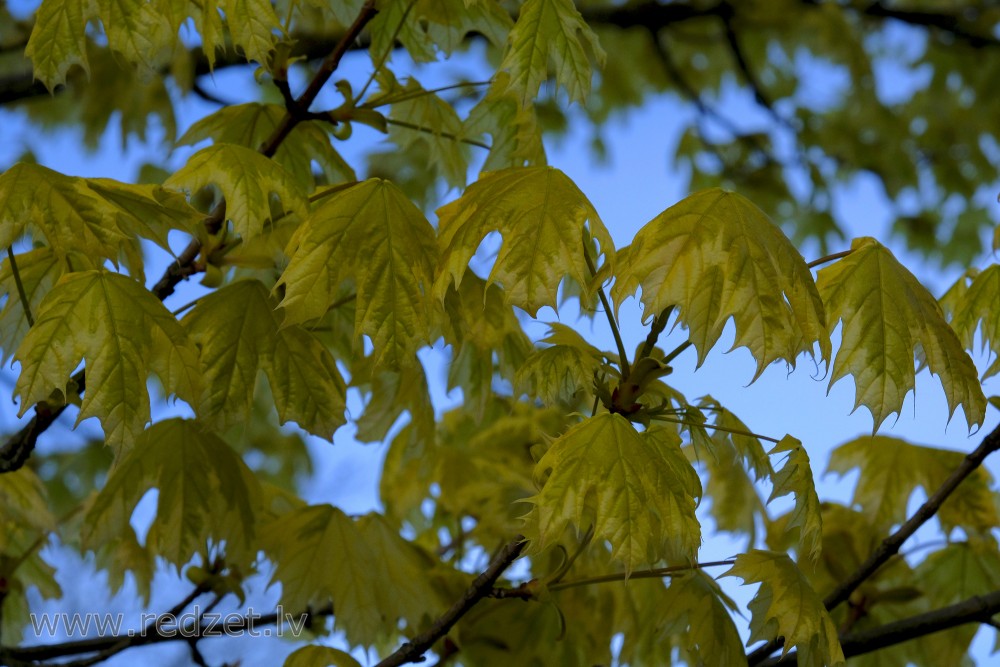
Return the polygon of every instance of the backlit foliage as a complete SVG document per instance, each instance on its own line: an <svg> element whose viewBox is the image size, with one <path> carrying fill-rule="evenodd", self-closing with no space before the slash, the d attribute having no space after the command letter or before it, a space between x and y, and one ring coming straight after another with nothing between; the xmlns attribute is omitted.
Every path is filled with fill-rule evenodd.
<svg viewBox="0 0 1000 667"><path fill-rule="evenodd" d="M63 595L54 575L71 557L92 552L111 589L133 591L148 605L157 570L180 572L197 597L243 602L263 578L278 588L284 612L308 615L310 634L286 649L286 666L354 665L365 650L393 666L437 656L461 665L760 665L793 651L801 665L955 665L966 656L976 627L1000 611L999 499L982 459L1000 448L996 429L972 455L877 434L928 370L971 432L989 422L986 380L1000 371L1000 265L980 261L990 244L998 139L999 10L983 3L673 2L590 0L43 0L27 17L0 2L0 101L40 128L77 127L92 148L115 118L125 143L137 138L158 149L133 182L74 176L37 164L31 152L0 166L0 359L14 363L9 393L20 418L0 450L0 663L37 665L144 650L132 636L34 649L25 629L31 604ZM751 381L806 360L830 386L846 378L874 422L871 434L834 448L826 471L856 475L850 503L824 502L816 486L824 454L792 435L765 436L711 396L687 397L671 363L691 346L699 368L729 338L755 360ZM689 108L673 157L690 175L690 194L664 208L618 248L585 189L547 160L545 140L591 131L595 157L605 152L606 122L664 92ZM357 516L305 496L315 455L304 434L342 446L344 438L383 445L379 509ZM939 301L888 247L868 235L851 241L832 201L862 173L880 186L895 212L890 239L937 265L969 267ZM719 531L738 538L743 553L708 563L704 541ZM747 130L724 111L732 98L768 120L760 131ZM878 81L885 67L915 80L889 101ZM916 555L895 555L920 526L939 535ZM177 135L182 111L195 95L214 106ZM205 89L225 69L243 76L221 100ZM55 441L90 417L80 446ZM626 349L621 331L648 336L637 349ZM755 587L740 604L731 576ZM358 150L374 131L389 147ZM596 328L607 327L614 346L595 343ZM775 420L797 406L773 405ZM192 661L206 665L193 639Z"/></svg>

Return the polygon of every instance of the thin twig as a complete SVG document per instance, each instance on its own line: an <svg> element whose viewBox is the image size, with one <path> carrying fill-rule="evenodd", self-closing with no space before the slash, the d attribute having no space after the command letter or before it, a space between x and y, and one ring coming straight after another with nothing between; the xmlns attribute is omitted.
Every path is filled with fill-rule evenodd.
<svg viewBox="0 0 1000 667"><path fill-rule="evenodd" d="M668 364L687 349L694 344L689 340L679 345L672 351L666 355L662 361L663 364Z"/></svg>
<svg viewBox="0 0 1000 667"><path fill-rule="evenodd" d="M726 427L715 425L708 423L699 423L686 420L670 418L665 415L653 412L649 413L652 419L689 426L706 428L724 432L756 438L777 444L781 440L764 435L755 433L745 430Z"/></svg>
<svg viewBox="0 0 1000 667"><path fill-rule="evenodd" d="M807 267L811 269L815 267L850 255L854 251L849 249L849 250L842 251L822 257L807 263Z"/></svg>
<svg viewBox="0 0 1000 667"><path fill-rule="evenodd" d="M493 79L489 80L472 82L461 82L447 85L432 89L424 89L405 92L396 96L389 96L377 100L377 104L374 104L370 101L360 105L358 108L372 109L376 109L382 106L400 103L421 97L460 88L481 86L493 84Z"/></svg>
<svg viewBox="0 0 1000 667"><path fill-rule="evenodd" d="M460 137L452 133L443 131L437 131L431 128L403 121L397 119L385 118L386 124L397 126L442 137L488 150L492 149L490 145L479 141Z"/></svg>
<svg viewBox="0 0 1000 667"><path fill-rule="evenodd" d="M424 632L405 643L389 656L377 664L376 667L397 667L405 664L422 661L424 655L437 640L445 636L454 624L470 610L492 590L495 583L506 569L518 558L526 544L523 537L519 535L502 547L484 571L475 578L462 597L457 601Z"/></svg>

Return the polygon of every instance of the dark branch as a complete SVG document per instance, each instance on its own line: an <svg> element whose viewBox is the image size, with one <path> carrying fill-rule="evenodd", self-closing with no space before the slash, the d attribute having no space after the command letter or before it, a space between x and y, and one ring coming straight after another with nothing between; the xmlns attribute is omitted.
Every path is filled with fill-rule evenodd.
<svg viewBox="0 0 1000 667"><path fill-rule="evenodd" d="M942 505L960 484L980 466L986 457L1000 449L1000 424L987 435L973 452L967 455L956 469L913 515L891 535L881 542L865 562L861 565L824 599L824 606L831 611L847 599L861 584L872 576L888 561L897 554L903 543L917 531L920 527L936 514ZM762 665L768 656L783 645L783 640L779 638L754 651L748 657L749 666Z"/></svg>
<svg viewBox="0 0 1000 667"><path fill-rule="evenodd" d="M885 648L921 637L969 623L991 623L991 617L1000 612L1000 591L995 591L985 595L973 597L953 605L877 627L850 633L841 638L841 644L845 657L849 658ZM759 663L762 667L780 667L797 665L797 652L791 651L784 658L776 657Z"/></svg>
<svg viewBox="0 0 1000 667"><path fill-rule="evenodd" d="M397 667L401 665L422 661L425 653L432 647L434 643L447 634L451 627L479 602L493 591L496 582L504 571L519 557L525 545L524 538L520 535L500 549L486 570L476 577L463 596L425 631L403 645L392 654L378 663L376 667Z"/></svg>

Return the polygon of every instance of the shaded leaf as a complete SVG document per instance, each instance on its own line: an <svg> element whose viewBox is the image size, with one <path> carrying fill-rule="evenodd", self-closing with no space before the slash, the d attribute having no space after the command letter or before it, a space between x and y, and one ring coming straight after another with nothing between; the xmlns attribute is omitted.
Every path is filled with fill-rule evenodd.
<svg viewBox="0 0 1000 667"><path fill-rule="evenodd" d="M837 629L820 599L797 566L785 554L756 550L737 556L735 565L722 576L735 576L741 578L744 584L762 584L749 605L751 613L749 645L760 640L770 641L781 635L785 639L783 655L793 646L797 649L798 664L808 667L835 667L846 663L838 638Z"/></svg>
<svg viewBox="0 0 1000 667"><path fill-rule="evenodd" d="M665 559L670 562L694 561L701 539L699 524L694 514L696 497L701 496L701 486L696 474L680 451L679 438L672 430L653 428L640 434L623 416L605 413L581 421L557 438L536 465L535 477L541 484L541 491L529 500L534 506L529 517L530 530L537 526L537 534L527 536L536 541L533 550L542 550L559 541L570 523L581 533L593 524L596 538L608 540L612 546L612 557L624 564L627 572Z"/></svg>
<svg viewBox="0 0 1000 667"><path fill-rule="evenodd" d="M255 523L261 498L259 485L251 472L236 453L221 439L191 420L171 419L155 424L138 436L134 447L121 458L86 514L83 533L84 546L91 549L133 535L130 519L136 506L152 487L158 489L157 511L146 539L148 549L177 566L185 564L196 554L206 554L206 544L211 539L215 545L225 542L227 558L233 563L250 563L256 558Z"/></svg>

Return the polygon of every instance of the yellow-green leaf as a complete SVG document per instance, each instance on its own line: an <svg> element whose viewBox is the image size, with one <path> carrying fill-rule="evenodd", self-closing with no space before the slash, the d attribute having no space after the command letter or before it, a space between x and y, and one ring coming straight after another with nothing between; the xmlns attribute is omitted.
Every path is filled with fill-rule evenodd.
<svg viewBox="0 0 1000 667"><path fill-rule="evenodd" d="M755 380L769 363L781 359L794 366L799 353L811 353L818 342L822 359L829 359L830 345L822 303L806 263L793 245L759 208L737 193L714 189L693 194L655 217L637 233L631 245L621 251L620 269L612 293L618 305L641 286L645 318L653 317L672 305L678 307L678 317L689 329L690 339L697 350L699 366L717 341L730 317L734 320L737 334L732 348L746 346L757 361Z"/></svg>
<svg viewBox="0 0 1000 667"><path fill-rule="evenodd" d="M822 518L809 458L801 442L787 434L770 450L769 455L788 454L783 467L772 474L773 489L767 503L789 494L795 494L795 504L789 515L787 527L799 529L800 562L803 556L813 563L819 558L822 546Z"/></svg>
<svg viewBox="0 0 1000 667"><path fill-rule="evenodd" d="M167 391L195 406L200 387L200 376L196 352L181 326L159 301L134 279L104 270L94 270L64 275L37 309L35 325L28 331L15 356L22 369L14 390L22 399L20 414L39 401L47 400L54 390L63 391L70 376L82 359L86 362L87 384L77 422L89 417L99 417L104 429L106 441L118 450L130 445L151 417L146 381L151 372L161 377Z"/></svg>
<svg viewBox="0 0 1000 667"><path fill-rule="evenodd" d="M442 269L436 285L437 296L443 297L450 283L460 285L469 263L483 239L491 232L499 232L504 241L488 278L488 283L498 283L504 288L505 302L522 308L534 316L542 305L556 307L558 287L565 276L580 285L592 287L585 293L591 297L594 290L584 251L584 239L588 236L596 238L609 266L613 266L614 247L610 236L590 201L562 171L546 167L506 169L488 174L467 188L462 197L438 210Z"/></svg>
<svg viewBox="0 0 1000 667"><path fill-rule="evenodd" d="M539 399L547 405L562 404L574 406L584 397L593 394L595 373L603 363L604 357L601 351L589 344L574 330L559 323L549 323L550 335L541 341L551 346L535 350L523 361L514 378L515 390Z"/></svg>
<svg viewBox="0 0 1000 667"><path fill-rule="evenodd" d="M129 534L132 530L130 520L136 506L152 487L158 489L157 512L147 535L147 548L178 567L186 563L196 554L207 554L206 543L210 540L217 545L224 541L227 558L234 564L247 564L256 559L255 524L261 500L260 488L253 474L240 458L222 439L190 420L172 419L156 423L139 436L135 444L112 470L105 486L95 499L85 517L83 536L85 548L95 548Z"/></svg>
<svg viewBox="0 0 1000 667"><path fill-rule="evenodd" d="M594 57L600 66L606 58L595 34L587 24L571 0L527 0L522 6L516 23L510 31L507 48L499 69L508 72L510 76L508 87L517 93L521 106L529 106L536 99L540 86L552 73L555 77L556 83L564 88L572 100L584 102L590 91L593 72L590 56Z"/></svg>
<svg viewBox="0 0 1000 667"><path fill-rule="evenodd" d="M827 471L843 475L856 468L861 470L851 503L860 506L876 530L884 530L905 520L909 499L919 485L928 495L934 492L961 463L965 455L959 452L912 444L896 438L881 436L872 436L857 439L837 447L831 454ZM973 530L985 532L999 525L1000 521L990 488L992 484L991 476L985 469L979 468L963 481L942 506L937 516L947 531L957 525Z"/></svg>
<svg viewBox="0 0 1000 667"><path fill-rule="evenodd" d="M271 0L223 0L222 5L234 44L242 48L247 60L254 61L262 65L267 65L269 61L268 56L274 45L275 37L272 33L274 27L280 25Z"/></svg>
<svg viewBox="0 0 1000 667"><path fill-rule="evenodd" d="M431 286L436 256L433 229L421 213L394 184L380 179L370 179L328 195L305 221L287 251L291 259L279 282L286 292L281 304L285 313L285 326L321 318L340 296L338 290L345 281L353 282L356 293L355 339L367 334L372 340L376 364L396 367L415 363L414 351L429 342L434 308L427 294Z"/></svg>
<svg viewBox="0 0 1000 667"><path fill-rule="evenodd" d="M684 647L692 658L692 664L728 666L745 664L746 660L741 640L729 612L736 611L736 605L710 576L700 570L671 578L669 587L659 605L660 609L669 610L666 634L679 635Z"/></svg>
<svg viewBox="0 0 1000 667"><path fill-rule="evenodd" d="M326 646L310 645L296 650L287 657L283 667L362 667L349 653Z"/></svg>
<svg viewBox="0 0 1000 667"><path fill-rule="evenodd" d="M930 371L939 376L952 414L961 404L970 428L983 423L986 402L975 367L954 330L949 326L937 301L891 253L873 238L856 238L848 256L819 271L817 284L828 311L827 324L831 331L842 321L841 345L834 360L831 384L851 373L854 378L856 389L856 407L863 404L871 411L876 430L889 415L900 410L906 394L915 387L915 355L920 352Z"/></svg>
<svg viewBox="0 0 1000 667"><path fill-rule="evenodd" d="M66 74L73 64L78 64L89 73L86 49L86 37L85 32L88 15L84 10L85 5L90 5L84 0L43 0L36 13L34 25L24 55L33 61L35 79L40 79L51 92L56 86L65 82Z"/></svg>
<svg viewBox="0 0 1000 667"><path fill-rule="evenodd" d="M294 421L311 433L330 439L337 428L344 423L345 386L332 356L312 334L298 326L281 327L267 289L258 280L247 280L234 283L203 297L182 321L199 350L206 386L200 405L200 414L222 425L229 425L246 419L250 412L258 371L265 371L281 422Z"/></svg>
<svg viewBox="0 0 1000 667"><path fill-rule="evenodd" d="M1000 373L1000 308L996 308L1000 300L1000 265L993 264L974 277L970 285L964 285L967 277L963 276L949 294L956 292L953 302L949 303L951 314L951 324L967 350L972 350L977 330L981 333L981 345L983 350L989 350L994 357L993 362L983 375L983 380ZM941 305L945 305L944 297Z"/></svg>
<svg viewBox="0 0 1000 667"><path fill-rule="evenodd" d="M565 529L572 523L581 534L593 524L595 537L610 542L613 558L622 562L628 571L664 560L671 562L689 562L695 559L701 541L700 526L695 516L695 498L701 495L701 482L679 448L680 439L673 430L653 427L642 433L637 432L630 422L620 415L605 413L581 421L555 440L535 467L535 477L541 484L541 491L529 500L534 505L528 523L538 534L528 536L535 541L534 550L543 550L563 539Z"/></svg>
<svg viewBox="0 0 1000 667"><path fill-rule="evenodd" d="M784 653L794 646L797 650L798 664L804 667L836 667L846 663L838 638L837 629L821 600L801 571L786 554L757 550L737 556L735 565L722 576L735 576L741 578L745 584L760 584L759 590L749 605L751 613L749 645L760 640L770 641L780 636L785 638Z"/></svg>
<svg viewBox="0 0 1000 667"><path fill-rule="evenodd" d="M128 62L139 66L145 75L150 75L154 69L169 58L169 51L175 37L168 20L157 11L156 5L145 0L97 0L96 5L98 17L102 22L109 47L123 56Z"/></svg>
<svg viewBox="0 0 1000 667"><path fill-rule="evenodd" d="M216 143L235 144L256 150L268 139L287 113L283 106L253 102L244 104L226 106L194 123L176 142L181 145L192 145L209 138ZM356 181L354 170L333 147L329 135L317 121L305 121L297 124L277 149L273 159L290 173L301 186L312 189L316 180L313 173L314 162L320 165L327 180L331 183Z"/></svg>
<svg viewBox="0 0 1000 667"><path fill-rule="evenodd" d="M331 505L314 505L291 511L266 524L262 531L264 549L276 564L273 581L282 583L282 606L292 612L304 610L311 604L315 608L332 602L335 610L334 627L345 632L349 643L367 645L394 636L399 619L405 619L411 631L421 618L414 616L413 600L421 600L420 615L427 609L432 613L442 605L441 598L428 577L431 559L416 547L394 534L376 526L381 520L369 517L359 524Z"/></svg>
<svg viewBox="0 0 1000 667"><path fill-rule="evenodd" d="M64 272L64 265L50 248L45 247L15 255L15 261L31 314L37 313L42 300L54 286ZM13 276L12 266L8 258L4 258L0 270L0 294L6 294L6 302L0 314L0 360L5 361L14 353L29 329L28 319Z"/></svg>
<svg viewBox="0 0 1000 667"><path fill-rule="evenodd" d="M234 144L217 143L194 154L181 169L168 178L164 186L186 190L193 195L206 186L215 185L220 189L226 203L226 217L232 220L235 229L245 240L262 233L266 222L272 221L270 200L272 194L277 194L286 211L292 211L303 217L308 213L308 202L303 188L292 175L274 161L253 150Z"/></svg>

